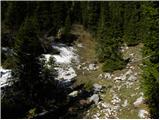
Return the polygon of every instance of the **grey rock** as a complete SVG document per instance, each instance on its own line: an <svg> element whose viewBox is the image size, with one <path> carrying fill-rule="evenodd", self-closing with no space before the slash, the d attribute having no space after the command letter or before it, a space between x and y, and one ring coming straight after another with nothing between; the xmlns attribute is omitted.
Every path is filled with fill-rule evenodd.
<svg viewBox="0 0 160 120"><path fill-rule="evenodd" d="M99 74L98 79L103 79L103 74Z"/></svg>
<svg viewBox="0 0 160 120"><path fill-rule="evenodd" d="M98 104L99 100L99 95L97 94L93 94L90 98L89 96L89 101L91 102L95 102L93 103Z"/></svg>
<svg viewBox="0 0 160 120"><path fill-rule="evenodd" d="M133 75L132 75L130 76L129 76L128 80L130 81L134 81L138 78Z"/></svg>
<svg viewBox="0 0 160 120"><path fill-rule="evenodd" d="M122 105L124 107L126 107L128 104L128 100L126 99Z"/></svg>
<svg viewBox="0 0 160 120"><path fill-rule="evenodd" d="M97 70L98 68L99 67L95 64L89 64L89 68L88 66L89 70Z"/></svg>
<svg viewBox="0 0 160 120"><path fill-rule="evenodd" d="M80 65L78 65L77 68L79 70L83 67Z"/></svg>
<svg viewBox="0 0 160 120"><path fill-rule="evenodd" d="M70 97L76 97L78 95L78 91L74 91L69 94L67 95Z"/></svg>
<svg viewBox="0 0 160 120"><path fill-rule="evenodd" d="M102 88L102 85L96 83L94 84L93 85L94 92L100 92Z"/></svg>
<svg viewBox="0 0 160 120"><path fill-rule="evenodd" d="M137 99L133 104L136 108L137 107L142 104L144 103L144 98L142 96L138 98Z"/></svg>
<svg viewBox="0 0 160 120"><path fill-rule="evenodd" d="M139 109L138 116L139 118L144 119L148 119L149 114L148 111L141 109L140 111Z"/></svg>
<svg viewBox="0 0 160 120"><path fill-rule="evenodd" d="M105 79L111 79L111 74L109 73L105 73L104 76Z"/></svg>
<svg viewBox="0 0 160 120"><path fill-rule="evenodd" d="M80 42L78 45L77 43L77 47L78 47L82 48L83 46Z"/></svg>

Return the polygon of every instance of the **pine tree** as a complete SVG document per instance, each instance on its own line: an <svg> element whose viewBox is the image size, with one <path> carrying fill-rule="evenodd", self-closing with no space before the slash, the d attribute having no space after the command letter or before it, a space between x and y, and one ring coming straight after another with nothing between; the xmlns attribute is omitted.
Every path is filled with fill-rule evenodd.
<svg viewBox="0 0 160 120"><path fill-rule="evenodd" d="M113 35L116 35L114 31L116 31L116 28L113 27L116 26L113 17L114 19L114 14L111 13L114 11L110 8L114 6L107 2L101 2L101 9L100 14L99 25L97 33L97 51L96 49L98 56L100 62L104 62L103 68L102 66L103 71L107 71L112 72L117 69L121 69L125 66L125 62L122 58L122 56L118 49L119 45L119 39Z"/></svg>
<svg viewBox="0 0 160 120"><path fill-rule="evenodd" d="M7 2L9 3L7 9L5 16L5 24L8 25L9 28L14 30L18 30L18 29L26 16L26 9L27 7L26 2L17 2L13 1L11 2Z"/></svg>
<svg viewBox="0 0 160 120"><path fill-rule="evenodd" d="M71 22L70 15L68 15L65 20L65 24L64 35L67 35L65 36L69 35L71 27Z"/></svg>
<svg viewBox="0 0 160 120"><path fill-rule="evenodd" d="M148 100L151 117L152 118L159 118L159 79L159 70L158 72L159 66L159 52L158 54L159 48L159 43L158 26L159 22L158 13L159 5L158 7L158 2L145 2L142 7L143 11L143 17L142 24L144 32L143 36L144 40L143 57L150 56L148 59L144 59L143 62L144 65L143 70L143 77L142 86L144 89L144 94L147 100Z"/></svg>
<svg viewBox="0 0 160 120"><path fill-rule="evenodd" d="M82 14L82 24L86 27L87 27L88 21L88 3L89 2L85 1L80 3Z"/></svg>
<svg viewBox="0 0 160 120"><path fill-rule="evenodd" d="M123 38L125 43L126 41L127 45L135 45L141 42L142 38L140 37L142 36L141 33L140 18L141 17L140 13L141 7L140 3L142 2L132 2L128 3L125 3L124 8L124 34Z"/></svg>
<svg viewBox="0 0 160 120"><path fill-rule="evenodd" d="M22 26L21 26L19 31L18 32L16 39L15 47L17 64L17 70L16 74L18 74L18 84L17 88L21 90L29 97L33 97L34 91L37 88L34 88L36 83L37 85L38 83L40 78L39 77L40 66L38 62L38 58L37 57L41 55L43 48L42 50L41 44L38 38L38 28L37 21L35 17L29 17L31 18L27 18Z"/></svg>
<svg viewBox="0 0 160 120"><path fill-rule="evenodd" d="M57 33L57 32L60 28L64 26L65 20L64 18L66 18L68 12L67 7L70 7L66 5L69 5L67 3L69 2L65 3L67 2L55 1L51 3L52 11L52 16L53 22L52 20L53 24L54 32Z"/></svg>
<svg viewBox="0 0 160 120"><path fill-rule="evenodd" d="M90 30L93 35L95 35L96 30L97 32L98 22L100 9L99 6L99 2L89 2L88 5L87 9L88 7L88 17L87 21L88 19L87 26L89 30Z"/></svg>
<svg viewBox="0 0 160 120"><path fill-rule="evenodd" d="M35 12L35 13L34 17L35 15L38 19L38 22L41 30L44 30L42 31L50 29L50 25L51 27L53 23L52 20L53 22L52 15L52 7L51 9L52 5L51 7L51 2L37 2L36 8L34 12Z"/></svg>

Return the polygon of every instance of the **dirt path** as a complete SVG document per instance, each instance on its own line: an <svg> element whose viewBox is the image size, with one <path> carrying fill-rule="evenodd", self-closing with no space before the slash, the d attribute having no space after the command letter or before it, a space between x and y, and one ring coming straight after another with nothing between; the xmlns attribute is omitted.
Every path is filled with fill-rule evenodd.
<svg viewBox="0 0 160 120"><path fill-rule="evenodd" d="M124 47L123 46L122 51L124 58L131 58L131 62L127 65L125 69L121 70L115 71L112 73L103 73L101 69L101 64L97 62L95 52L95 42L92 36L80 25L74 25L73 28L72 33L73 33L80 36L79 37L78 41L76 41L77 50L80 57L80 65L75 67L78 69L76 70L77 74L77 84L81 84L84 83L87 90L91 89L94 83L101 85L105 88L102 93L100 93L101 102L100 100L98 104L99 105L94 105L87 111L86 116L83 117L86 118L102 118L100 119L109 118L127 118L133 119L144 118L148 118L148 111L147 107L144 103L144 99L142 90L140 86L141 75L141 71L140 66L142 65L141 61L135 62L133 61L136 61L140 59L142 59L141 50L143 46L142 44L132 47ZM96 64L96 70L90 70L89 68L91 64Z"/></svg>

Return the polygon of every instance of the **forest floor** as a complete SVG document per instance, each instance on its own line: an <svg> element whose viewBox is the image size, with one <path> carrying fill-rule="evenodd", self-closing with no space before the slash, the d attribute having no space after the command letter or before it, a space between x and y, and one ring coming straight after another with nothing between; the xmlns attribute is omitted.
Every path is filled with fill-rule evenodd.
<svg viewBox="0 0 160 120"><path fill-rule="evenodd" d="M90 109L86 111L84 118L99 118L103 119L108 118L121 118L126 119L128 118L133 119L144 118L148 118L149 115L147 106L144 101L145 101L144 98L142 89L140 86L141 78L141 74L142 72L140 68L142 65L142 63L140 59L142 59L141 50L141 48L144 46L141 44L131 47L122 47L122 51L124 58L130 58L131 60L124 69L115 71L112 73L103 73L101 67L102 67L102 63L98 63L96 59L95 44L96 44L94 39L90 34L90 33L85 30L84 30L83 26L79 25L74 25L72 31L70 31L74 34L79 36L78 40L75 42L75 46L77 49L77 54L78 54L80 58L80 62L79 66L76 66L77 79L76 84L80 84L84 83L86 88L86 89L90 89L95 83L103 86L103 91L99 94L100 100L98 104L96 105L92 105ZM90 70L86 68L92 64L96 64L96 69L94 70Z"/></svg>

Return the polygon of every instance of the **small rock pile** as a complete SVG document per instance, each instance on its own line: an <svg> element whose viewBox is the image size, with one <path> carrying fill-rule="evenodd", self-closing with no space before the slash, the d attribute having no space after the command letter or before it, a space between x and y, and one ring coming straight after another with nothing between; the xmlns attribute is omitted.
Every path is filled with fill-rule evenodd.
<svg viewBox="0 0 160 120"><path fill-rule="evenodd" d="M79 64L77 67L77 70L81 70L94 71L98 69L100 67L96 65L98 64L92 63L91 63L87 65L86 63L81 63L83 64Z"/></svg>
<svg viewBox="0 0 160 120"><path fill-rule="evenodd" d="M98 79L103 79L112 80L110 79L114 76L110 74L112 73L101 73L100 75L99 73Z"/></svg>

